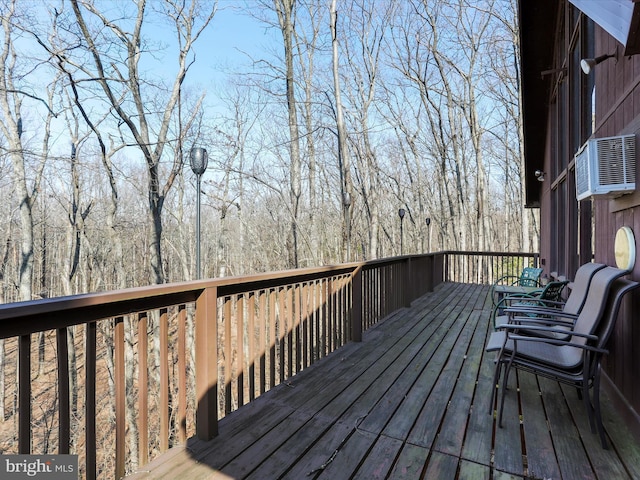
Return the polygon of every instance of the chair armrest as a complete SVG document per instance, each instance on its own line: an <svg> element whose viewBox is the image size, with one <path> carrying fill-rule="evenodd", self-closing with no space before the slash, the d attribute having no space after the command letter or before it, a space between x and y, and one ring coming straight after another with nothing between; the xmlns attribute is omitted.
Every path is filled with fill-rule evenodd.
<svg viewBox="0 0 640 480"><path fill-rule="evenodd" d="M538 331L548 333L556 333L564 335L570 334L573 337L580 337L589 340L598 340L597 336L590 334L586 334L575 332L567 332L567 330L544 326L538 325L525 325L527 326L512 324L504 324L503 329L507 331L507 336L512 339L512 336L521 338L525 340L540 341L548 343L564 342L560 344L569 344L572 342L556 339L551 339L544 337L533 337L517 335L517 331L525 329L528 331ZM516 332L515 336L510 331Z"/></svg>
<svg viewBox="0 0 640 480"><path fill-rule="evenodd" d="M575 325L575 318L563 317L562 315L544 316L535 317L527 315L528 316L509 316L509 319L505 325L529 325L534 324L545 325L550 328L556 326L558 327L571 328Z"/></svg>
<svg viewBox="0 0 640 480"><path fill-rule="evenodd" d="M510 315L508 316L529 314L536 315L547 315L551 316L575 319L578 318L578 315L569 313L562 312L561 310L554 308L546 308L541 306L531 305L514 305L504 309L505 314Z"/></svg>
<svg viewBox="0 0 640 480"><path fill-rule="evenodd" d="M525 326L534 325L540 325L545 326L551 328L556 327L573 328L574 322L570 320L564 320L558 317L552 319L548 317L530 317L514 317L508 321L507 325L521 325ZM564 333L569 333L566 329Z"/></svg>
<svg viewBox="0 0 640 480"><path fill-rule="evenodd" d="M520 277L515 275L504 275L496 280L493 284L494 286L500 284L505 281L514 279L519 280Z"/></svg>
<svg viewBox="0 0 640 480"><path fill-rule="evenodd" d="M564 301L544 300L539 300L540 302L545 304L545 308L553 308L558 309L564 306L565 302Z"/></svg>
<svg viewBox="0 0 640 480"><path fill-rule="evenodd" d="M517 342L532 342L545 343L560 346L569 346L587 351L604 354L608 354L609 350L596 347L586 344L580 344L560 339L544 337L528 336L511 334L507 334L507 339L514 341L514 350L517 351ZM591 339L597 340L598 337L586 334L580 335L576 334L576 336L587 337Z"/></svg>

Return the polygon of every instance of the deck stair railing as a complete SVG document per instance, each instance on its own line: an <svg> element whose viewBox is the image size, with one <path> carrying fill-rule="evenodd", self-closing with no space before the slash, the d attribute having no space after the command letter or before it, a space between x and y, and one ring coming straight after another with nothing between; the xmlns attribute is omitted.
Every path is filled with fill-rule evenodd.
<svg viewBox="0 0 640 480"><path fill-rule="evenodd" d="M0 338L4 349L3 392L6 402L1 402L4 417L0 423L0 449L5 453L41 454L70 453L79 455L81 478L120 478L193 435L206 440L216 435L219 419L277 385L286 384L297 373L350 341L359 341L364 331L445 281L491 281L483 274L488 265L520 265L538 258L531 254L484 254L476 252L443 252L313 268L161 285L0 305Z"/></svg>

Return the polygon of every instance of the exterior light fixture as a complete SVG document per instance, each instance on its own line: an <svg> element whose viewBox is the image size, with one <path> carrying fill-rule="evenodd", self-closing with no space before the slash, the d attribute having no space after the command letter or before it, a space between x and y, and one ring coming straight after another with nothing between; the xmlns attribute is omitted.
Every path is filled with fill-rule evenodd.
<svg viewBox="0 0 640 480"><path fill-rule="evenodd" d="M544 182L545 178L545 172L544 172L540 170L536 170L534 176L535 174L536 179L541 182Z"/></svg>
<svg viewBox="0 0 640 480"><path fill-rule="evenodd" d="M197 179L197 206L196 229L196 275L199 280L201 277L201 250L200 246L201 228L200 214L201 208L201 178L207 167L208 163L208 155L206 149L199 147L193 147L190 152L190 162L191 168Z"/></svg>
<svg viewBox="0 0 640 480"><path fill-rule="evenodd" d="M426 223L428 232L428 252L432 251L431 250L431 218L427 217L426 219Z"/></svg>
<svg viewBox="0 0 640 480"><path fill-rule="evenodd" d="M405 215L405 209L401 208L398 210L398 214L400 219L400 255L403 255L403 219Z"/></svg>
<svg viewBox="0 0 640 480"><path fill-rule="evenodd" d="M208 163L208 154L206 149L201 147L193 147L190 152L190 163L193 173L198 177L202 175L205 171L207 167Z"/></svg>
<svg viewBox="0 0 640 480"><path fill-rule="evenodd" d="M588 75L595 66L610 58L614 58L617 57L617 54L605 54L594 58L590 58L582 59L580 63L581 68L584 74Z"/></svg>

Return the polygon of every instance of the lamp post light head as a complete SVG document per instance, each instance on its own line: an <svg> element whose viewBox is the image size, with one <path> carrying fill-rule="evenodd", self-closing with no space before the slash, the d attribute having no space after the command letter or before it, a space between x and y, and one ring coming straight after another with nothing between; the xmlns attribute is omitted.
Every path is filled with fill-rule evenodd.
<svg viewBox="0 0 640 480"><path fill-rule="evenodd" d="M190 162L191 168L195 175L199 176L203 174L207 168L208 162L208 155L206 149L199 147L193 147L190 152Z"/></svg>
<svg viewBox="0 0 640 480"><path fill-rule="evenodd" d="M401 208L398 210L398 214L401 220L404 218L405 214L405 209Z"/></svg>
<svg viewBox="0 0 640 480"><path fill-rule="evenodd" d="M348 192L344 192L343 195L343 205L347 208L349 208L351 204L351 200L350 196Z"/></svg>
<svg viewBox="0 0 640 480"><path fill-rule="evenodd" d="M431 222L431 218L427 217L426 220L426 225L429 226Z"/></svg>

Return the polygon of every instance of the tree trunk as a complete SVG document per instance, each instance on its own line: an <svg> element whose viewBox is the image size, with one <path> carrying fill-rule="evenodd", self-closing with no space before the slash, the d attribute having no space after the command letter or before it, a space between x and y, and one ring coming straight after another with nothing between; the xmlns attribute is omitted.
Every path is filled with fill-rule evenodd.
<svg viewBox="0 0 640 480"><path fill-rule="evenodd" d="M332 43L332 70L334 90L335 112L336 127L338 139L338 161L341 184L341 194L343 222L342 237L342 243L343 261L350 261L349 255L351 236L351 203L353 200L353 192L350 173L350 161L347 143L347 135L344 117L339 72L339 59L338 44L336 0L332 0L330 7L330 24Z"/></svg>
<svg viewBox="0 0 640 480"><path fill-rule="evenodd" d="M294 62L293 58L294 48L293 43L296 0L274 0L276 10L280 24L283 41L285 60L285 74L289 135L290 171L290 181L289 188L291 220L290 219L289 262L291 268L298 268L299 264L298 228L299 212L301 192L301 172L300 143L295 92Z"/></svg>

